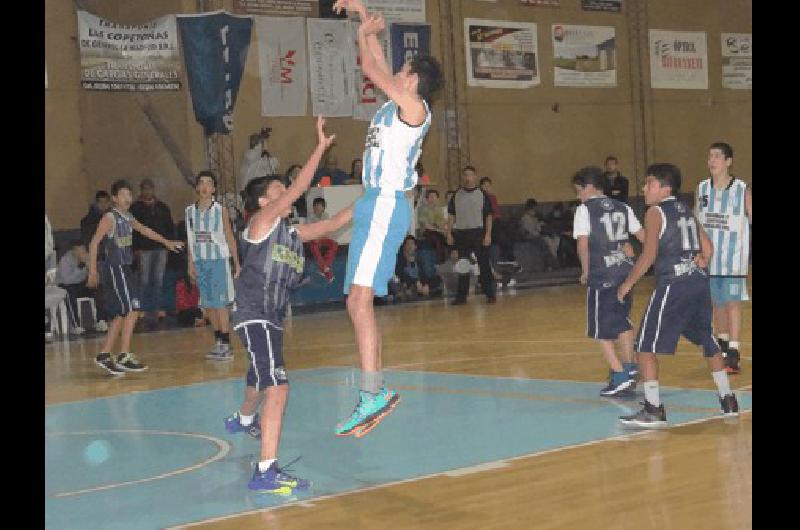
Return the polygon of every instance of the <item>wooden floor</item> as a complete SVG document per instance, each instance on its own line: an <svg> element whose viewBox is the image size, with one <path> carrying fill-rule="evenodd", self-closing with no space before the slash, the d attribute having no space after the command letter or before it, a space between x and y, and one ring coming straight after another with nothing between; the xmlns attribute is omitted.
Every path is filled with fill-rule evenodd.
<svg viewBox="0 0 800 530"><path fill-rule="evenodd" d="M619 529L750 528L752 524L752 413L743 414L736 422L715 419L655 432L576 446L514 459L507 467L456 477L440 475L212 522L202 525L212 528L588 528ZM377 308L384 341L384 368L493 376L600 382L607 371L595 342L585 337L585 289L576 285L523 291L499 296L497 305L486 305L483 296L471 296L467 306L450 307L441 301ZM91 361L101 343L96 340L46 346L46 403L51 404L243 376L248 364L240 344L234 339L236 361L221 366L202 359L210 339L208 330L192 329L134 336L133 347L139 358L151 366L147 372L116 379L103 375ZM353 333L344 311L294 317L287 325L284 351L290 378L292 369L357 365ZM682 340L675 357L660 357L661 384L684 388L715 388L698 348ZM742 344L743 374L732 377L732 388L752 391L751 302L744 303ZM653 285L646 279L635 289L632 320L638 325Z"/></svg>

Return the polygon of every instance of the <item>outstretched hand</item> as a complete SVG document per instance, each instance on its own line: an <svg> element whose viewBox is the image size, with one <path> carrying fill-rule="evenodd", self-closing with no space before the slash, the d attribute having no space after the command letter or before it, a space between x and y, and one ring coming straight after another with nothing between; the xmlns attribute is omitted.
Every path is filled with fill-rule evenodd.
<svg viewBox="0 0 800 530"><path fill-rule="evenodd" d="M318 116L316 126L317 126L318 142L319 145L326 149L332 145L335 139L336 135L334 134L327 136L324 130L324 126L326 121L322 116Z"/></svg>
<svg viewBox="0 0 800 530"><path fill-rule="evenodd" d="M374 15L370 15L362 20L359 30L363 32L366 35L376 35L385 29L385 19L381 13Z"/></svg>
<svg viewBox="0 0 800 530"><path fill-rule="evenodd" d="M332 8L334 13L340 14L343 9L349 11L353 11L358 12L361 16L362 20L366 18L366 9L364 5L358 0L336 0Z"/></svg>

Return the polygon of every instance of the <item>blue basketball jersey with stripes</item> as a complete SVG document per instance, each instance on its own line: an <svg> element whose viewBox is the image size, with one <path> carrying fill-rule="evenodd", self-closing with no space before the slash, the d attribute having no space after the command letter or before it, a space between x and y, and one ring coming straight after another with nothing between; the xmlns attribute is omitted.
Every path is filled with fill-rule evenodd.
<svg viewBox="0 0 800 530"><path fill-rule="evenodd" d="M662 215L662 226L654 268L658 284L667 284L693 277L702 276L707 276L706 271L695 266L694 259L701 249L697 222L691 210L682 202L673 197L669 197L654 207L659 209Z"/></svg>
<svg viewBox="0 0 800 530"><path fill-rule="evenodd" d="M715 188L711 179L707 179L698 184L696 213L699 221L714 246L714 255L709 265L710 276L746 276L748 271L750 240L750 225L745 206L745 195L747 191L747 183L733 176L727 187L721 191Z"/></svg>
<svg viewBox="0 0 800 530"><path fill-rule="evenodd" d="M131 265L133 260L132 246L133 238L133 229L132 224L134 217L128 212L123 213L114 208L109 213L113 218L113 227L111 232L107 234L104 247L105 255L105 263L110 266L121 265Z"/></svg>
<svg viewBox="0 0 800 530"><path fill-rule="evenodd" d="M221 204L214 200L208 209L201 209L196 202L186 207L185 214L188 242L192 250L192 255L195 260L202 259L221 259L231 257L224 231L223 217L224 213Z"/></svg>
<svg viewBox="0 0 800 530"><path fill-rule="evenodd" d="M363 161L362 183L365 187L396 191L403 191L411 189L416 185L418 177L415 167L421 153L421 145L431 124L431 112L427 103L423 101L427 114L423 123L418 126L411 126L401 120L397 103L390 100L377 111L371 122L367 133Z"/></svg>
<svg viewBox="0 0 800 530"><path fill-rule="evenodd" d="M290 291L298 285L303 275L304 266L303 245L297 233L284 218L279 218L268 235L260 241L248 240L249 226L242 235L242 255L240 276L234 281L235 299L231 315L234 326L250 321L268 321L276 326L280 326L287 312Z"/></svg>

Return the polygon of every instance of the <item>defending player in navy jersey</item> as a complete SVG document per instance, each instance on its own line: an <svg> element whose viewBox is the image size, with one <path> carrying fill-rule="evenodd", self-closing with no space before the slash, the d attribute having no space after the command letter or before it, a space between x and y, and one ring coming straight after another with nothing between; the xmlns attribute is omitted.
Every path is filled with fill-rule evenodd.
<svg viewBox="0 0 800 530"><path fill-rule="evenodd" d="M603 354L610 368L608 385L599 392L604 396L615 396L631 392L635 386L638 369L633 357L633 332L629 317L631 306L631 294L627 293L623 302L617 301L617 290L632 268L634 252L629 242L631 233L643 243L645 232L629 205L603 195L604 174L601 168L594 166L581 168L573 177L572 181L581 204L576 210L573 227L573 236L576 240L582 271L580 279L582 284L587 284L587 335L600 341ZM619 341L622 363L615 353L614 340Z"/></svg>
<svg viewBox="0 0 800 530"><path fill-rule="evenodd" d="M248 487L253 490L284 494L309 487L309 482L290 475L277 466L277 455L282 427L282 420L288 394L288 382L283 361L283 320L287 311L290 291L299 285L304 269L303 242L317 239L342 227L352 218L352 206L337 213L333 218L310 224L291 226L287 220L294 203L308 187L323 154L333 141L335 135L325 136L324 119L320 117L317 121L318 144L292 185L287 189L280 175L258 177L247 183L246 190L248 211L255 211L242 235L242 258L241 271L235 282L235 298L231 316L234 327L248 352L250 364L246 377L245 397L239 411L224 420L226 429L229 433L244 432L261 440L260 458ZM256 413L262 399L261 417Z"/></svg>
<svg viewBox="0 0 800 530"><path fill-rule="evenodd" d="M369 126L363 158L362 182L365 188L363 196L355 203L353 231L349 248L344 291L348 295L347 307L356 335L362 372L358 402L351 416L336 427L336 435L361 437L376 426L400 401L396 391L385 387L381 367L381 341L373 309L374 295L385 296L388 291L388 283L394 272L398 250L409 231L412 213L405 193L416 185L418 176L415 167L421 152L421 146L431 123L431 113L428 100L441 84L441 69L437 60L428 56L418 55L405 64L397 74L392 74L376 35L386 28L382 15L370 15L359 0L337 0L332 9L337 13L344 9L359 13L361 21L358 31L359 56L362 70L389 99L376 113Z"/></svg>
<svg viewBox="0 0 800 530"><path fill-rule="evenodd" d="M87 286L94 289L101 281L106 310L112 321L100 352L95 359L95 363L112 375L123 375L128 371L138 372L146 370L147 366L139 361L130 350L130 342L134 327L140 313L140 301L137 277L131 270L133 260L132 243L134 230L176 252L182 250L184 244L179 241L170 241L135 219L129 210L132 202L131 186L127 181L120 179L112 184L111 193L114 207L103 216L90 243L90 254ZM101 265L99 277L97 260L100 242L104 242L105 259ZM110 354L118 334L120 338L120 352L115 360Z"/></svg>
<svg viewBox="0 0 800 530"><path fill-rule="evenodd" d="M729 169L733 161L733 151L729 144L720 142L710 145L707 163L711 177L700 182L697 189L696 216L717 250L709 265L711 294L714 311L714 328L725 358L726 370L730 373L740 373L739 343L741 322L741 302L749 300L746 282L748 272L750 241L750 224L752 220L752 193L747 183L729 174Z"/></svg>
<svg viewBox="0 0 800 530"><path fill-rule="evenodd" d="M674 354L680 335L702 348L718 390L722 412L726 415L738 415L738 402L731 390L720 348L713 336L712 325L712 311L707 267L713 256L714 246L697 222L690 208L676 198L681 184L681 171L671 163L649 165L643 190L648 208L645 218L646 235L642 254L617 292L621 302L642 275L654 264L656 285L642 320L634 345L639 357L645 399L643 409L636 414L621 417L620 421L625 425L644 427L656 427L666 424L666 413L659 394L657 354Z"/></svg>

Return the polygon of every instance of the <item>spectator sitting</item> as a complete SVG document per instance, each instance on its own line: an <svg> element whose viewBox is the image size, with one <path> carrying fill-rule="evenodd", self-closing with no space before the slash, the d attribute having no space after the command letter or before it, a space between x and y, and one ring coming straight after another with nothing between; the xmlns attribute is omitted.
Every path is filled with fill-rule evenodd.
<svg viewBox="0 0 800 530"><path fill-rule="evenodd" d="M83 334L85 330L79 325L80 309L77 304L77 298L94 298L98 319L95 325L95 330L99 332L108 331L103 309L98 297L93 294L98 291L89 289L86 284L88 273L87 265L89 257L86 247L80 240L73 240L69 246L69 251L62 256L58 263L56 275L56 283L67 292L67 305L70 322L70 332L77 335Z"/></svg>
<svg viewBox="0 0 800 530"><path fill-rule="evenodd" d="M351 166L351 171L347 180L344 181L344 184L362 184L363 163L361 158L357 158L352 161Z"/></svg>
<svg viewBox="0 0 800 530"><path fill-rule="evenodd" d="M442 285L442 280L436 272L434 264L426 258L423 252L417 249L415 237L409 234L405 239L399 253L395 270L395 277L392 282L391 289L401 298L421 296L433 296L441 293Z"/></svg>
<svg viewBox="0 0 800 530"><path fill-rule="evenodd" d="M525 203L523 215L520 220L520 238L521 242L526 243L531 250L540 254L544 263L545 270L551 270L557 268L558 264L556 250L548 244L543 233L544 228L538 217L537 210L537 201L530 197Z"/></svg>
<svg viewBox="0 0 800 530"><path fill-rule="evenodd" d="M311 183L312 187L318 185L324 176L329 176L331 185L342 185L348 180L349 176L342 170L338 168L338 161L335 155L327 155L324 166L318 169L313 178Z"/></svg>
<svg viewBox="0 0 800 530"><path fill-rule="evenodd" d="M307 242L309 250L314 257L319 269L318 273L324 277L330 283L335 279L331 266L338 251L338 243L334 240L327 237ZM314 199L312 206L313 212L308 218L307 223L313 223L331 218L325 211L326 205L325 198L319 197ZM325 251L324 256L322 250L325 246Z"/></svg>
<svg viewBox="0 0 800 530"><path fill-rule="evenodd" d="M199 291L197 286L188 275L185 274L176 281L175 293L176 301L177 319L178 325L182 327L204 327L207 323L203 310L199 306Z"/></svg>
<svg viewBox="0 0 800 530"><path fill-rule="evenodd" d="M445 258L446 239L447 229L447 219L445 214L439 203L439 192L433 188L426 191L425 200L420 205L417 210L417 233L421 239L432 247L436 249L437 263L442 263Z"/></svg>
<svg viewBox="0 0 800 530"><path fill-rule="evenodd" d="M436 267L437 274L442 279L442 283L446 293L457 293L460 274L472 271L473 266L469 260L464 258L459 259L459 251L455 248L450 248L448 252L448 259ZM477 276L470 273L470 284L469 289L473 289L477 281Z"/></svg>
<svg viewBox="0 0 800 530"><path fill-rule="evenodd" d="M98 190L95 195L95 202L89 206L89 212L81 219L80 224L81 239L84 244L88 245L92 238L103 215L110 210L112 204L110 194L104 190Z"/></svg>

